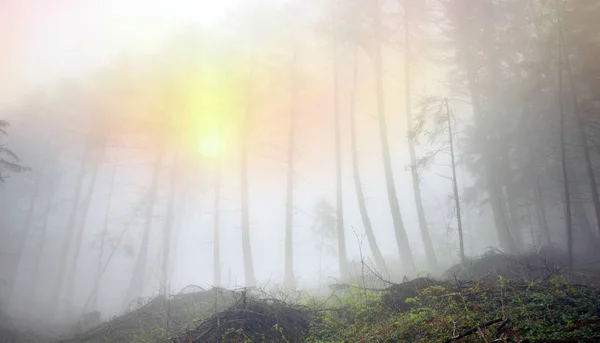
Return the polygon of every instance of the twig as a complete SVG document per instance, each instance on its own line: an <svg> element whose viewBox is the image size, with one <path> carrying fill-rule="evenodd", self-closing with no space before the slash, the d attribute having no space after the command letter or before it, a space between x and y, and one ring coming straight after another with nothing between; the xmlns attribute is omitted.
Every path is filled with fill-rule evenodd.
<svg viewBox="0 0 600 343"><path fill-rule="evenodd" d="M477 332L482 329L497 323L501 322L502 320L503 319L499 318L487 322L479 326L472 328L468 330L462 334L449 339L443 342L446 343L450 343L459 340L476 332Z"/></svg>
<svg viewBox="0 0 600 343"><path fill-rule="evenodd" d="M502 331L510 321L510 318L508 318L502 322L498 327L496 331L496 335L494 336L499 339L502 332Z"/></svg>

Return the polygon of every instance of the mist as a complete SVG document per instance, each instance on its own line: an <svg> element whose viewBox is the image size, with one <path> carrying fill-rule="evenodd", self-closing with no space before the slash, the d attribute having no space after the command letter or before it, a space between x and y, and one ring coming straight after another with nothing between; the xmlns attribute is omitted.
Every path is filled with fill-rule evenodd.
<svg viewBox="0 0 600 343"><path fill-rule="evenodd" d="M0 65L0 99L2 124L0 209L0 298L3 310L24 322L71 323L85 313L99 311L105 319L122 313L139 298L176 293L188 286L234 288L251 287L319 290L330 284L356 282L362 262L379 275L394 282L424 274L438 276L451 267L494 248L514 255L552 244L568 252L572 265L594 252L599 240L600 201L595 176L599 161L597 116L600 108L599 27L592 14L600 11L596 2L480 1L231 1L216 5L200 1L62 1L47 8L29 1L4 2L0 7L5 62Z"/></svg>

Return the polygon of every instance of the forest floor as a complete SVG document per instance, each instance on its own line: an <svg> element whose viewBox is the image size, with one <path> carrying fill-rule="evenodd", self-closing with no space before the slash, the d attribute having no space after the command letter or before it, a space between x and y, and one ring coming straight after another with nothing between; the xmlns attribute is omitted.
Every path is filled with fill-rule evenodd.
<svg viewBox="0 0 600 343"><path fill-rule="evenodd" d="M141 306L98 326L60 341L64 343L87 342L113 342L117 343L150 342L204 343L221 342L305 342L309 343L332 342L516 342L542 343L600 342L600 268L590 264L580 264L576 270L565 267L564 254L555 251L548 253L537 252L525 255L511 256L493 252L469 261L465 265L452 267L439 279L421 277L401 283L392 283L376 275L386 287L370 288L368 279L374 275L359 275L354 283L335 286L327 296L316 296L303 292L291 292L265 293L258 290L231 291L220 289L203 290L175 296L167 301L163 298L155 298ZM15 336L0 342L43 342L39 339L29 340Z"/></svg>

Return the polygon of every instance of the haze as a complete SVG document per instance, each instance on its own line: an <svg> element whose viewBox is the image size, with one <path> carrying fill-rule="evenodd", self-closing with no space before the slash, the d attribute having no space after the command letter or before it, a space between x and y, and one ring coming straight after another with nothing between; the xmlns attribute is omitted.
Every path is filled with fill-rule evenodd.
<svg viewBox="0 0 600 343"><path fill-rule="evenodd" d="M181 291L187 285L231 287L253 286L315 289L337 281L350 283L361 260L393 281L427 272L436 276L451 266L494 247L507 252L523 251L550 242L581 252L598 239L598 212L593 171L598 163L594 119L599 105L597 78L583 76L600 74L588 57L598 52L598 40L577 37L599 33L572 29L578 7L568 8L564 26L572 51L562 63L554 48L559 37L543 25L535 26L546 4L505 0L506 7L489 6L498 14L493 25L469 16L485 6L472 1L386 2L379 9L373 1L253 1L67 0L48 2L30 0L0 2L0 61L2 118L10 123L4 143L20 160L2 168L0 264L0 298L15 316L29 320L47 318L51 313L67 318L98 309L105 318L123 312L134 298ZM556 64L569 65L570 81L558 88ZM571 184L572 197L564 199L563 183ZM569 98L572 86L581 89L580 98ZM454 135L451 156L447 118ZM559 135L559 111L567 122ZM573 202L572 212L564 212L565 202ZM462 240L458 229L457 210L461 215ZM514 36L503 25L514 25ZM495 39L490 48L486 31ZM565 97L563 108L555 100ZM566 157L558 153L567 145Z"/></svg>

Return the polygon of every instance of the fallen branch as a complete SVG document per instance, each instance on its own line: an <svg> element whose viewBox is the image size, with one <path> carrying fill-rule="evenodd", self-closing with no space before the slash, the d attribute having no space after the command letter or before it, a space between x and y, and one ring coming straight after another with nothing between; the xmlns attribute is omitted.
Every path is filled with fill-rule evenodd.
<svg viewBox="0 0 600 343"><path fill-rule="evenodd" d="M502 320L503 319L499 318L487 322L479 326L472 328L468 330L462 334L449 339L443 342L446 343L450 343L459 340L476 332L479 330L483 329L494 324L501 322Z"/></svg>

